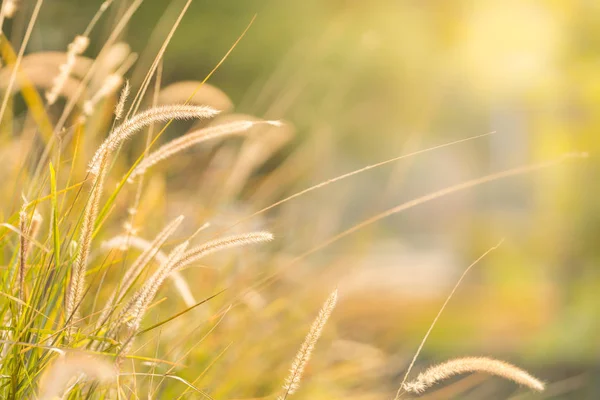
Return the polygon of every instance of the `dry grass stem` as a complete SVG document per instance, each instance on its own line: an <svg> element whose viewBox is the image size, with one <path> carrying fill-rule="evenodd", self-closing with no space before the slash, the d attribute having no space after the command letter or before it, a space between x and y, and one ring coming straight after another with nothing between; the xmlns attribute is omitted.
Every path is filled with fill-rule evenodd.
<svg viewBox="0 0 600 400"><path fill-rule="evenodd" d="M167 47L176 31L184 16L192 2L192 0L187 0L183 6L176 20L171 27L171 28L156 56L152 64L146 74L139 90L133 100L132 108L129 111L137 112L138 109L149 85L152 77L155 74L167 48Z"/></svg>
<svg viewBox="0 0 600 400"><path fill-rule="evenodd" d="M464 358L454 359L429 368L418 376L415 380L408 382L403 385L403 389L409 392L420 394L438 382L446 379L455 375L473 372L482 372L502 377L537 391L544 391L545 384L525 371L515 366L505 362L485 357L468 357Z"/></svg>
<svg viewBox="0 0 600 400"><path fill-rule="evenodd" d="M89 36L89 35L96 24L104 13L113 2L113 0L105 0L100 6L98 10L88 25L83 35L85 36Z"/></svg>
<svg viewBox="0 0 600 400"><path fill-rule="evenodd" d="M191 132L172 141L164 145L154 152L148 155L135 169L130 176L129 181L132 182L136 177L145 173L147 169L164 160L178 153L195 145L208 140L242 134L247 132L253 127L257 125L264 124L275 126L280 126L280 121L255 121L245 120L221 124L205 128Z"/></svg>
<svg viewBox="0 0 600 400"><path fill-rule="evenodd" d="M463 182L428 194L403 203L366 219L343 231L325 240L292 260L288 265L293 265L301 260L366 227L390 216L443 197L455 193L465 190L487 183L511 177L518 176L547 168L569 160L587 158L589 154L576 152L574 153L566 153L556 159L552 160L510 169Z"/></svg>
<svg viewBox="0 0 600 400"><path fill-rule="evenodd" d="M159 253L161 247L165 242L175 231L180 225L184 218L183 216L179 216L169 223L155 238L152 242L145 242L143 251L124 275L122 282L118 290L113 293L107 302L103 312L98 320L98 324L101 325L105 322L112 310L114 303L120 301L122 297L134 282L143 269L148 263L153 258ZM111 240L121 249L123 245L127 246L131 243L136 242L136 238L128 235L124 235ZM164 263L167 259L163 260L158 259L159 262Z"/></svg>
<svg viewBox="0 0 600 400"><path fill-rule="evenodd" d="M108 241L103 243L103 248L108 249L119 249L123 251L131 247L135 248L143 252L145 252L154 247L151 242L140 237L128 235L121 235L113 238ZM189 307L193 306L197 302L188 285L185 279L179 271L173 271L169 277L171 278L177 290L185 304ZM162 250L155 250L154 258L159 265L165 263L168 257ZM111 297L111 301L106 303L109 304L114 300L114 293ZM110 309L104 311L104 313L110 312ZM101 317L99 321L104 320Z"/></svg>
<svg viewBox="0 0 600 400"><path fill-rule="evenodd" d="M128 270L123 278L123 283L118 295L117 299L120 299L123 294L130 287L146 265L155 257L159 250L166 241L175 231L181 224L184 218L183 216L179 216L167 225L156 237L145 250L136 260L132 266ZM160 261L166 262L166 260L158 260Z"/></svg>
<svg viewBox="0 0 600 400"><path fill-rule="evenodd" d="M99 161L99 172L94 181L87 204L84 211L82 225L78 242L79 248L71 273L71 277L66 299L66 319L75 317L75 312L83 297L85 281L85 276L94 228L99 209L99 204L103 189L107 166L108 166L108 154L104 154Z"/></svg>
<svg viewBox="0 0 600 400"><path fill-rule="evenodd" d="M209 118L216 115L218 111L206 106L180 105L171 105L152 108L137 114L115 129L102 144L94 155L89 167L89 171L93 174L98 174L101 159L105 153L107 154L117 149L121 144L127 140L137 132L143 128L154 123L174 120L180 120L202 118Z"/></svg>
<svg viewBox="0 0 600 400"><path fill-rule="evenodd" d="M124 308L117 320L117 325L122 323L124 320L128 321L129 328L134 330L141 320L147 308L166 279L171 273L182 269L189 264L217 251L249 244L258 243L273 240L273 235L267 232L254 232L245 234L231 236L210 241L204 244L186 251L188 242L183 243L171 252L167 261L147 280L143 286L132 298L128 304Z"/></svg>
<svg viewBox="0 0 600 400"><path fill-rule="evenodd" d="M109 333L119 335L124 329L125 339L117 360L117 366L121 363L124 355L128 353L133 343L133 337L138 330L144 315L151 303L172 266L183 254L189 243L186 241L175 248L169 255L167 260L151 277L141 289L136 292L127 305L123 308L111 330Z"/></svg>
<svg viewBox="0 0 600 400"><path fill-rule="evenodd" d="M171 270L174 264L181 258L190 243L186 241L175 248L170 254L166 262L153 274L139 291L132 298L133 301L128 310L125 310L127 314L126 321L133 334L138 329L142 319L147 309L151 303L159 289Z"/></svg>
<svg viewBox="0 0 600 400"><path fill-rule="evenodd" d="M438 320L456 291L469 271L491 252L497 249L503 242L502 239L498 244L492 247L485 252L467 267L447 297L427 331L423 338L408 367L396 396L395 400L398 400L403 386L405 383L419 355Z"/></svg>
<svg viewBox="0 0 600 400"><path fill-rule="evenodd" d="M222 238L209 241L202 245L193 248L185 252L184 254L173 267L172 271L177 271L181 270L190 264L208 255L216 252L225 249L263 242L267 242L273 240L273 236L271 233L263 231L254 232L229 236Z"/></svg>
<svg viewBox="0 0 600 400"><path fill-rule="evenodd" d="M284 392L277 400L285 400L287 396L293 394L298 388L305 368L309 361L315 346L332 312L336 305L338 297L337 288L328 298L323 305L317 317L314 321L304 341L293 362L289 373L283 386Z"/></svg>

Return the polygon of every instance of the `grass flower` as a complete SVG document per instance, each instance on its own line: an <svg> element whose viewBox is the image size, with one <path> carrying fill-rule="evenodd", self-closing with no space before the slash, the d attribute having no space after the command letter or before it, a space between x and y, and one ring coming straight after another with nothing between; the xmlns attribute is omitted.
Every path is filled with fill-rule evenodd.
<svg viewBox="0 0 600 400"><path fill-rule="evenodd" d="M419 374L415 380L406 383L402 386L406 391L416 393L421 393L437 383L455 375L474 372L481 372L505 378L534 390L539 391L544 391L545 384L525 371L517 367L506 362L484 357L467 357L463 358L453 359L431 367Z"/></svg>
<svg viewBox="0 0 600 400"><path fill-rule="evenodd" d="M310 359L315 346L320 337L327 322L337 303L338 293L337 288L327 299L323 305L317 317L314 321L302 345L293 361L288 375L283 386L284 392L277 400L284 400L290 395L296 392L299 387L304 371Z"/></svg>
<svg viewBox="0 0 600 400"><path fill-rule="evenodd" d="M123 123L114 130L102 144L96 152L89 166L89 172L95 175L99 174L101 160L105 154L109 154L116 150L119 146L143 128L157 122L166 122L172 120L179 120L205 118L209 118L216 115L218 111L206 106L180 105L171 105L152 108L137 114Z"/></svg>

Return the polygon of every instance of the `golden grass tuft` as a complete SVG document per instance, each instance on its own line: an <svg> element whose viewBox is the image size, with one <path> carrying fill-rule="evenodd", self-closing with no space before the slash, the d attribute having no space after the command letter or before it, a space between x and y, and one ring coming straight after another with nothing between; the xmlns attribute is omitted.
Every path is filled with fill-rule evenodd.
<svg viewBox="0 0 600 400"><path fill-rule="evenodd" d="M228 236L206 242L202 245L197 246L185 252L181 258L173 265L172 270L175 271L180 271L192 263L199 260L204 257L213 253L226 249L265 242L272 241L274 237L270 232L262 231L254 232Z"/></svg>
<svg viewBox="0 0 600 400"><path fill-rule="evenodd" d="M102 247L109 250L116 249L124 251L130 248L134 248L140 250L145 253L154 251L153 257L156 262L160 264L166 262L168 256L161 250L157 248L155 244L138 236L126 235L121 235L110 239L110 240L103 243ZM181 273L177 271L173 271L170 276L179 294L186 305L190 307L196 304L196 300L190 289L189 285ZM126 285L127 284L122 283L123 291ZM134 268L131 266L127 273ZM104 311L105 312L109 312L110 308ZM114 294L111 299L114 300ZM137 259L135 263L137 264Z"/></svg>
<svg viewBox="0 0 600 400"><path fill-rule="evenodd" d="M144 285L132 298L129 305L124 308L125 318L117 320L117 325L125 321L133 333L139 328L139 325L147 309L164 281L171 271L175 263L181 258L190 243L186 241L176 247L169 255L167 259L152 276L148 279Z"/></svg>
<svg viewBox="0 0 600 400"><path fill-rule="evenodd" d="M292 307L280 294L296 285L327 285L327 281L307 283L305 275L283 274L285 269L302 261L309 267L318 266L305 258L384 218L480 185L533 172L584 154L567 154L561 159L514 168L449 186L395 206L357 222L348 221L349 228L337 234L330 233L347 213L333 200L289 207L246 225L250 219L307 193L400 159L475 138L463 139L382 161L330 179L290 195L294 184L311 178L303 174L329 158L339 139L320 135L305 144L308 151L289 157L295 132L292 124L265 118L290 118L302 121L298 144L312 128L326 133L338 126L356 126L352 113L372 110L369 102L347 110L351 120L319 121L318 104L291 114L288 107L297 100L313 99L311 92L303 93L311 75L291 75L290 88L282 87L281 98L274 89L286 71L268 83L255 105L242 102L240 109L264 110L263 120L253 115L229 114L209 122L199 121L190 131L161 146L153 125L188 119L208 119L235 108L227 94L208 83L253 22L209 74L197 80L171 83L165 52L192 0L171 3L149 38L136 68L137 56L123 40L131 18L144 1L116 2L102 35L91 31L114 0L105 0L85 30L62 52L34 52L46 27L36 22L47 10L46 1L0 0L0 96L0 125L4 184L0 247L5 271L0 309L0 397L12 399L184 398L191 389L201 398L248 398L263 395L268 388L278 388L271 398L284 399L299 392L317 344L338 301L338 290L331 293L318 313L293 360L285 381L270 372L281 366L279 354L272 357L263 349L283 330ZM348 351L362 344L343 345L327 356L334 367L306 388L307 396L380 399L389 395L388 357L355 352L360 368L347 368ZM413 380L407 380L434 326L469 269L465 271L435 317L407 369L397 394L420 393L455 375L480 372L502 377L537 391L544 390L544 383L512 364L485 357L458 358L426 369ZM150 168L209 140L227 140L235 136L244 140L215 147L172 185L160 175L141 179ZM214 252L273 241L273 234L260 230L267 221L290 238L264 252L245 250L221 270L181 271ZM180 240L173 239L184 217L172 218L154 238L144 239L137 233L177 214L185 214L193 223L210 219L219 231L209 240L193 245L198 231ZM122 146L139 132L146 135L144 152L130 168L116 157ZM168 291L160 292L168 279L172 278L185 307ZM340 85L338 95L323 98L326 111L347 91ZM250 233L220 236L242 223ZM354 248L349 261L343 257L333 260L341 268L352 267ZM18 192L32 199L19 209ZM17 13L17 18L3 31L3 22ZM51 217L44 228L40 212ZM312 74L311 62L300 68ZM137 189L125 184L137 178ZM160 46L160 32L169 32ZM140 255L128 258L130 248Z"/></svg>
<svg viewBox="0 0 600 400"><path fill-rule="evenodd" d="M141 161L131 174L129 178L129 182L133 182L136 177L145 173L147 169L170 157L195 145L211 139L222 138L246 133L252 128L258 125L264 124L274 126L280 126L280 122L276 121L259 121L241 120L217 125L193 131L174 140L162 146L157 150L146 157Z"/></svg>
<svg viewBox="0 0 600 400"><path fill-rule="evenodd" d="M179 120L205 118L209 118L218 114L218 111L206 106L182 105L170 105L168 106L158 106L137 114L133 117L127 120L121 125L117 127L101 145L94 155L89 167L89 172L95 175L99 174L100 166L100 162L104 154L108 154L114 151L124 142L130 138L141 129L154 123L165 122L172 120Z"/></svg>
<svg viewBox="0 0 600 400"><path fill-rule="evenodd" d="M403 389L409 392L420 394L435 384L450 377L461 374L475 372L482 372L501 377L510 380L534 390L539 391L543 391L545 387L544 383L523 370L511 364L495 359L483 357L467 357L463 358L453 359L431 367L419 374L415 380L408 382L403 385Z"/></svg>
<svg viewBox="0 0 600 400"><path fill-rule="evenodd" d="M284 393L278 397L278 400L284 400L290 395L296 392L299 387L304 371L310 359L315 346L322 333L327 322L337 303L338 293L337 289L332 292L323 305L317 317L314 321L302 345L293 361L288 375L283 386Z"/></svg>
<svg viewBox="0 0 600 400"><path fill-rule="evenodd" d="M115 120L118 120L122 118L125 109L125 105L129 96L130 92L130 84L128 80L127 79L123 88L118 102L115 107Z"/></svg>

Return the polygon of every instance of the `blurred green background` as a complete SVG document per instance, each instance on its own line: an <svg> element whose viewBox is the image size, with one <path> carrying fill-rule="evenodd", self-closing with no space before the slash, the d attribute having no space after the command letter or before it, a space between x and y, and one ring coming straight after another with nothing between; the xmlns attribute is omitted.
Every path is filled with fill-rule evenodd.
<svg viewBox="0 0 600 400"><path fill-rule="evenodd" d="M256 13L256 19L246 36L208 82L226 91L239 112L293 123L298 137L267 170L298 150L308 154L299 171L275 190L278 198L337 175L408 152L493 131L492 135L391 164L327 187L270 216L264 225L274 230L284 251L298 254L381 210L452 184L532 162L555 159L568 152L589 152L589 159L566 162L532 174L488 184L441 199L386 219L316 254L287 278L294 283L311 276L311 285L298 284L299 299L313 298L317 305L328 287L339 284L342 298L336 317L339 337L369 343L399 357L391 375L400 375L433 317L465 267L503 237L506 241L471 272L442 316L423 352L422 361L471 354L490 355L518 362L552 382L584 377L568 394L554 393L555 398L599 398L600 386L593 377L600 373L600 300L600 246L599 168L600 130L600 1L456 1L228 0L193 1L165 54L163 81L202 80L226 52ZM83 31L101 1L54 0L45 4L29 48L63 51L75 35ZM140 57L134 71L146 71L185 1L145 0L122 37ZM111 28L107 23L93 34L90 53L96 52ZM251 190L231 202L255 210ZM116 0L107 18L114 21L129 2Z"/></svg>

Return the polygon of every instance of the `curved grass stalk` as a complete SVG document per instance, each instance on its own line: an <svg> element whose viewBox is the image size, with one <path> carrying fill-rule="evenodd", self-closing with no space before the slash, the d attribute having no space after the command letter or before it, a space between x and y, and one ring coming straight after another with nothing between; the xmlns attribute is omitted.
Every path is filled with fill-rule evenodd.
<svg viewBox="0 0 600 400"><path fill-rule="evenodd" d="M418 376L414 381L408 382L403 385L404 390L414 393L421 393L438 382L446 379L452 376L472 372L482 372L502 377L537 391L543 391L545 387L544 383L523 370L511 364L495 359L483 357L466 357L447 361L443 363L429 368Z"/></svg>
<svg viewBox="0 0 600 400"><path fill-rule="evenodd" d="M257 243L266 242L273 240L273 236L270 232L262 231L229 236L222 238L209 241L202 245L193 248L185 252L184 254L173 267L172 271L180 271L190 264L208 255L224 249Z"/></svg>
<svg viewBox="0 0 600 400"><path fill-rule="evenodd" d="M103 189L104 182L108 165L108 154L104 154L99 161L99 172L95 179L89 198L84 211L82 226L78 242L80 247L75 260L71 273L71 277L66 297L66 318L75 320L76 310L80 304L84 294L85 276L91 245L95 222L98 214L99 204Z"/></svg>
<svg viewBox="0 0 600 400"><path fill-rule="evenodd" d="M175 231L180 225L183 220L184 216L179 216L172 221L157 235L153 241L148 243L142 254L140 254L131 267L127 271L122 279L122 283L117 291L113 293L107 302L105 307L102 313L98 319L98 327L105 323L108 317L113 310L114 304L119 302L132 285L148 262L160 252L160 248L165 242ZM125 236L118 240L119 244L123 244L127 245L131 241L135 241L135 237Z"/></svg>
<svg viewBox="0 0 600 400"><path fill-rule="evenodd" d="M331 314L337 303L338 293L337 288L327 299L323 305L317 317L314 321L306 337L293 362L289 373L283 386L284 392L277 400L284 400L290 395L296 392L298 388L305 369L310 359L315 346Z"/></svg>
<svg viewBox="0 0 600 400"><path fill-rule="evenodd" d="M123 143L143 128L154 123L175 120L179 120L203 118L208 118L217 115L218 111L206 106L182 105L168 105L155 107L139 113L132 117L116 128L101 145L94 155L89 167L89 172L97 176L100 168L100 162L104 154L108 154L114 151Z"/></svg>
<svg viewBox="0 0 600 400"><path fill-rule="evenodd" d="M115 331L126 322L128 329L131 338L139 328L139 324L152 301L165 280L172 272L180 270L203 257L221 250L255 243L259 243L272 240L274 236L268 232L254 232L245 234L235 235L210 241L204 244L185 251L189 242L185 242L174 249L170 254L168 259L145 283L140 290L138 290L123 309L116 320L112 330Z"/></svg>
<svg viewBox="0 0 600 400"><path fill-rule="evenodd" d="M413 367L425 344L438 320L456 291L469 271L491 252L497 249L503 242L502 239L498 244L490 248L467 267L458 280L430 325L411 361L403 378L402 382L394 400L399 400L401 392Z"/></svg>
<svg viewBox="0 0 600 400"><path fill-rule="evenodd" d="M144 158L133 171L129 178L129 182L133 182L136 177L145 173L147 169L168 158L178 153L195 145L211 139L228 137L230 136L244 134L256 125L265 124L279 126L279 121L255 121L245 120L221 124L194 131L180 137L162 146L157 150Z"/></svg>

